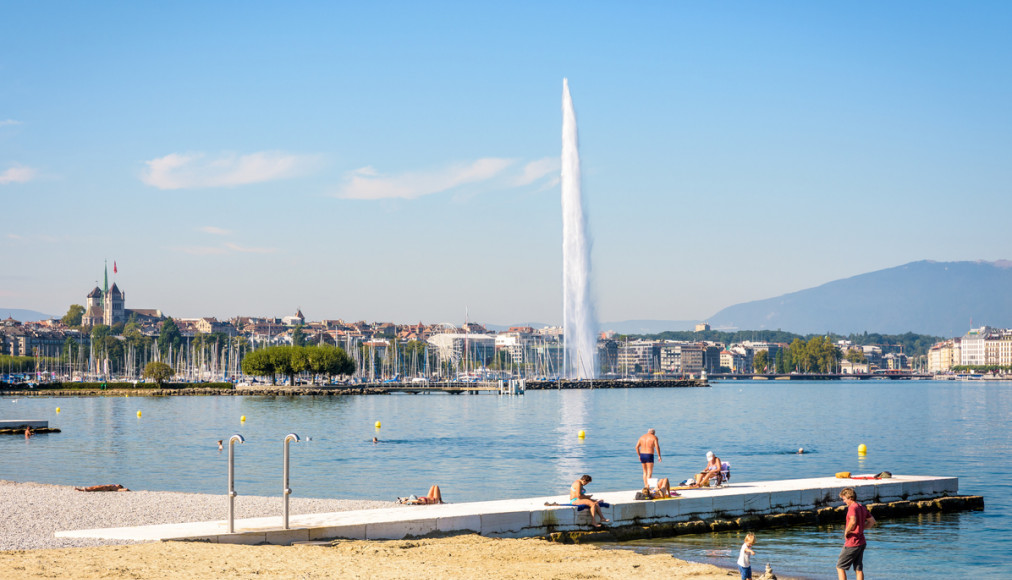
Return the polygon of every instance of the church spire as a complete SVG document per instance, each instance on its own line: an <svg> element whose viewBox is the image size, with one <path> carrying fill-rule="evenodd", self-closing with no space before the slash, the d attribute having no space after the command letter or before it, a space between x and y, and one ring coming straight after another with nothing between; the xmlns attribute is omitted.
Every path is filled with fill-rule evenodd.
<svg viewBox="0 0 1012 580"><path fill-rule="evenodd" d="M108 271L107 260L105 260L105 271L104 284L103 293L104 295L108 295L109 288L108 281Z"/></svg>

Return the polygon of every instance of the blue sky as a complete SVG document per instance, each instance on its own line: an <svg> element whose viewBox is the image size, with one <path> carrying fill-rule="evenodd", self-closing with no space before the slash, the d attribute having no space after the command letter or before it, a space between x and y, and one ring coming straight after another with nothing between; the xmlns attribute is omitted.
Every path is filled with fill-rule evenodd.
<svg viewBox="0 0 1012 580"><path fill-rule="evenodd" d="M0 56L0 306L61 314L84 297L115 259L128 308L158 308L175 317L291 314L299 306L308 317L430 322L472 320L500 324L527 321L561 323L561 218L558 180L562 79L568 76L579 123L584 197L593 243L594 288L599 319L703 319L734 303L761 299L916 260L1012 259L1006 232L1012 203L1012 3L826 2L507 3L257 3L4 3Z"/></svg>

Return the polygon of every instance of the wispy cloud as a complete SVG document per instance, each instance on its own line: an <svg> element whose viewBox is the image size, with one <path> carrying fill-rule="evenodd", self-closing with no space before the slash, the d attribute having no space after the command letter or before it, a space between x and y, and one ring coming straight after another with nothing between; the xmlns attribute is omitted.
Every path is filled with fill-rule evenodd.
<svg viewBox="0 0 1012 580"><path fill-rule="evenodd" d="M183 247L178 247L177 250L190 255L213 255L224 254L228 252L227 248L222 247L200 246L187 246Z"/></svg>
<svg viewBox="0 0 1012 580"><path fill-rule="evenodd" d="M535 182L549 175L555 175L553 182L558 181L558 175L561 169L561 162L559 157L547 157L525 164L521 174L514 181L514 186L525 186Z"/></svg>
<svg viewBox="0 0 1012 580"><path fill-rule="evenodd" d="M229 242L224 245L225 247L232 251L244 253L254 253L263 254L274 253L278 252L276 248L269 248L247 247Z"/></svg>
<svg viewBox="0 0 1012 580"><path fill-rule="evenodd" d="M277 151L263 151L244 155L226 153L211 157L203 153L174 153L144 162L148 167L142 172L141 179L144 183L164 190L237 186L296 177L310 172L320 163L320 157L316 155L300 155Z"/></svg>
<svg viewBox="0 0 1012 580"><path fill-rule="evenodd" d="M20 125L21 124L23 124L19 121L11 119L8 119L4 120L0 120L0 127Z"/></svg>
<svg viewBox="0 0 1012 580"><path fill-rule="evenodd" d="M205 226L198 229L203 232L214 235L228 235L232 233L232 231L221 228L213 226Z"/></svg>
<svg viewBox="0 0 1012 580"><path fill-rule="evenodd" d="M16 164L0 174L0 185L5 185L13 183L25 183L35 178L37 174L36 169Z"/></svg>
<svg viewBox="0 0 1012 580"><path fill-rule="evenodd" d="M438 170L415 172L410 172L394 176L382 176L371 167L364 167L349 173L346 177L347 184L337 193L337 197L352 199L372 200L393 198L410 199L446 191L467 184L472 184L487 181L498 176L516 161L512 159L496 158L482 158L466 164L457 164Z"/></svg>
<svg viewBox="0 0 1012 580"><path fill-rule="evenodd" d="M219 246L183 246L175 248L178 251L191 255L205 256L208 255L220 255L232 253L243 253L270 254L278 252L277 248L261 247L253 247L243 246L230 242L226 242Z"/></svg>

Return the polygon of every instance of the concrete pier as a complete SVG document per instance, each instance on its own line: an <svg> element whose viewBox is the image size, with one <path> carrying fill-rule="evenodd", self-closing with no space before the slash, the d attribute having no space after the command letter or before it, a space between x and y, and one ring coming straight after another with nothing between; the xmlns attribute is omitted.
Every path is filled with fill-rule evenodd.
<svg viewBox="0 0 1012 580"><path fill-rule="evenodd" d="M235 533L228 533L228 522L223 520L203 522L56 532L56 537L69 537L141 541L186 540L244 544L282 544L339 538L362 539L394 539L470 531L493 537L530 537L577 530L590 530L588 511L578 512L568 504L568 495L519 499L390 508L290 516L290 529L282 529L281 503L278 516L235 520ZM638 502L634 490L599 493L593 496L612 504L602 512L611 522L610 526L645 526L751 515L768 515L814 509L842 503L837 494L845 487L854 487L861 503L931 499L958 494L958 477L900 476L879 480L820 478L759 482L738 482L721 487L679 491L682 497ZM227 498L222 496L222 512L226 514ZM552 506L545 503L565 504Z"/></svg>
<svg viewBox="0 0 1012 580"><path fill-rule="evenodd" d="M41 428L48 428L49 425L48 420L0 420L0 429L23 429L30 426L32 429Z"/></svg>

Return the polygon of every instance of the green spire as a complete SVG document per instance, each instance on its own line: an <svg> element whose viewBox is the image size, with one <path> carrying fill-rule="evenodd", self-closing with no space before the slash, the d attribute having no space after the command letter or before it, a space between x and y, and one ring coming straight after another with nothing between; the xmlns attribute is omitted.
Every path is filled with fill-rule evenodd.
<svg viewBox="0 0 1012 580"><path fill-rule="evenodd" d="M107 259L105 262L105 276L104 283L103 296L108 295L109 288L108 283L108 276Z"/></svg>

